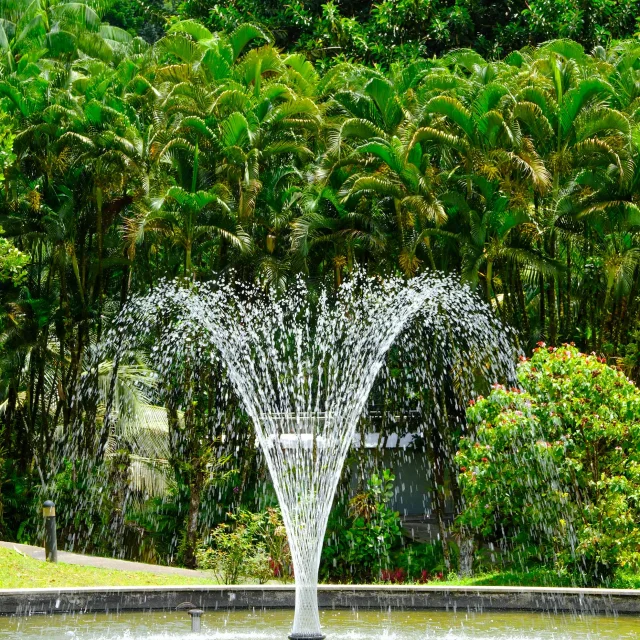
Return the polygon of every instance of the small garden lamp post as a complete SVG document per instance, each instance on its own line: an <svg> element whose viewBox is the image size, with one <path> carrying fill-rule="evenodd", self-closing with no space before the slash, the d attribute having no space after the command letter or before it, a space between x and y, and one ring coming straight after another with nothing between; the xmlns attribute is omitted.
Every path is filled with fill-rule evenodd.
<svg viewBox="0 0 640 640"><path fill-rule="evenodd" d="M56 522L55 504L52 501L48 500L43 503L43 516L45 520L45 557L46 561L56 563L57 561L57 545Z"/></svg>

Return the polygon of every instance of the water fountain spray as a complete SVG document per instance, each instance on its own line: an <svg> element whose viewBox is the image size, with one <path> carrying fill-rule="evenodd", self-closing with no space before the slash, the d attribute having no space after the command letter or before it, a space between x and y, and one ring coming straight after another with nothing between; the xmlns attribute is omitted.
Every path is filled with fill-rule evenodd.
<svg viewBox="0 0 640 640"><path fill-rule="evenodd" d="M206 335L219 354L228 375L254 425L278 497L292 555L296 589L292 640L321 640L322 636L317 599L318 572L326 527L342 468L372 387L385 360L385 354L408 323L418 315L421 326L461 326L488 315L486 305L453 278L427 274L407 281L398 278L372 279L357 275L333 294L323 291L314 296L301 280L284 296L270 295L250 285L212 283L184 286L166 283L148 295L133 302L114 329L115 343L123 336L148 332L161 318L171 318L176 328L170 335L176 340L184 340L186 327L195 326L200 335ZM490 342L484 334L496 336L495 327L483 321L488 331L477 330L486 347Z"/></svg>

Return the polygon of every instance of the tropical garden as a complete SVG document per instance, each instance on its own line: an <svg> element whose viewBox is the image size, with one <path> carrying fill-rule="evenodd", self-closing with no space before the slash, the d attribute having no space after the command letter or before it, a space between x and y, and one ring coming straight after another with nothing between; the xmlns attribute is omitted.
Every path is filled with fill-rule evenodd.
<svg viewBox="0 0 640 640"><path fill-rule="evenodd" d="M490 580L633 586L640 566L640 231L640 41L635 36L636 2L405 2L259 2L240 0L212 5L50 0L0 0L0 539L36 543L41 539L39 507L47 496L59 503L60 544L81 551L210 569L220 581L291 579L291 562L282 521L245 413L214 365L160 380L150 354L142 350L136 363L118 364L107 357L92 369L89 361L128 299L164 280L206 281L221 273L281 293L300 275L313 287L338 290L356 267L371 275L411 277L429 270L458 274L512 331L520 359L517 388L483 384L461 391L467 413L439 426L420 450L435 470L419 490L431 494L441 536L432 543L412 543L391 506L395 475L374 455L357 481L344 480L331 517L321 572L325 580L425 581L475 573ZM88 400L79 391L92 375L100 397ZM471 540L473 563L463 563L462 541ZM351 468L358 467L365 450L352 452ZM453 519L445 521L445 503L453 505Z"/></svg>

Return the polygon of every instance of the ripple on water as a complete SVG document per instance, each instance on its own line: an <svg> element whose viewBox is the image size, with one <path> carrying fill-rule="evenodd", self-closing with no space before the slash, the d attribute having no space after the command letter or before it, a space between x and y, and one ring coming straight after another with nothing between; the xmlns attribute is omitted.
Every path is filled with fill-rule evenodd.
<svg viewBox="0 0 640 640"><path fill-rule="evenodd" d="M491 612L482 614L469 613L402 611L343 611L322 611L321 621L328 640L630 640L640 638L640 620L629 617L602 617ZM183 613L137 613L121 615L87 614L83 615L21 618L0 618L0 640L150 640L285 640L291 627L292 611L272 611L258 612L237 611L208 613L203 618L204 632L193 635L189 630L189 618Z"/></svg>

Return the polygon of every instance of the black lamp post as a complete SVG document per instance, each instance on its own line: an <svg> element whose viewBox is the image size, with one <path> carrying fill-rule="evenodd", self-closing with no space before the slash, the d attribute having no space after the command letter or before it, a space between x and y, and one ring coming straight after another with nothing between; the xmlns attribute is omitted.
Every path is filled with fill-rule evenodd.
<svg viewBox="0 0 640 640"><path fill-rule="evenodd" d="M52 501L48 500L43 503L43 516L45 520L45 555L46 561L56 563L57 561L57 545L56 522L55 504Z"/></svg>

